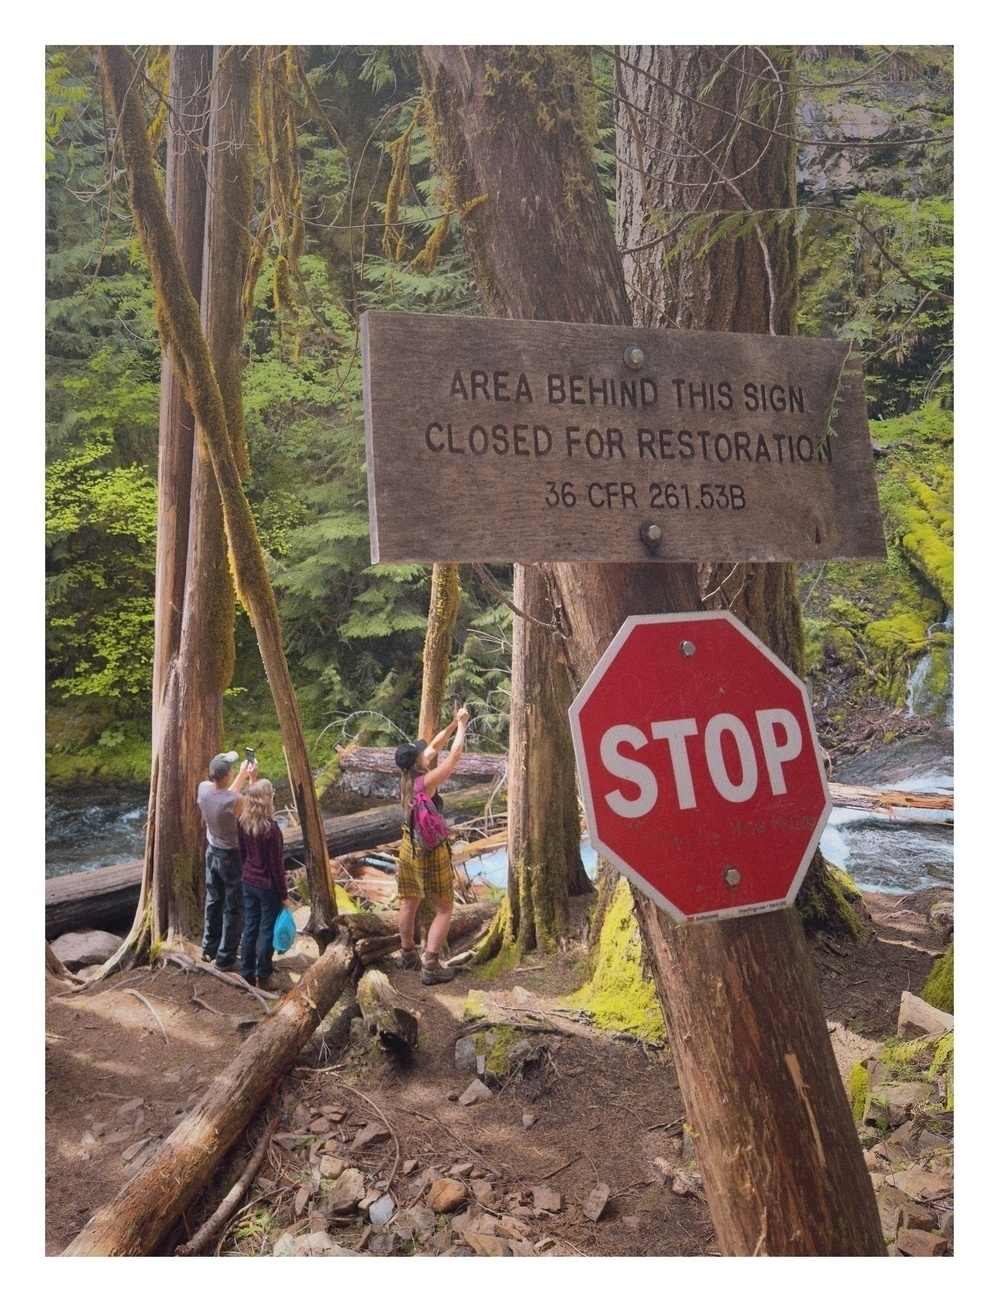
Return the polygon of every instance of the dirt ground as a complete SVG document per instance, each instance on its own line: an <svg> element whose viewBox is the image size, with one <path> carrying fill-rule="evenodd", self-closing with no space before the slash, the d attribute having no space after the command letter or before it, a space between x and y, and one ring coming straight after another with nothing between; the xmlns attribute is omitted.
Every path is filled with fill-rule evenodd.
<svg viewBox="0 0 999 1302"><path fill-rule="evenodd" d="M465 996L484 984L471 969L446 986L423 987L418 974L385 969L419 1014L419 1046L406 1062L350 1027L353 1008L338 1004L289 1072L278 1099L281 1117L255 1185L208 1252L223 1256L271 1255L281 1234L326 1229L342 1251L472 1254L461 1230L507 1224L515 1255L690 1257L715 1254L712 1225L696 1178L675 1184L674 1174L691 1166L684 1142L683 1109L669 1052L595 1030L562 1002L584 980L585 953L577 947L508 973L488 986L488 996L515 1022L552 1028L525 1036L532 1052L504 1081L492 1080L493 1098L468 1106L457 1101L476 1073L455 1066L455 1043L463 1036ZM195 961L186 971L172 962L119 975L78 993L46 979L46 1255L57 1255L151 1156L275 1000ZM942 888L908 897L864 896L875 932L859 947L818 941L811 951L841 1072L894 1032L902 990L919 991L945 940L928 922L929 906L951 892ZM376 1231L362 1211L318 1218L318 1162L361 1169L370 1198L388 1194L402 1210L422 1205L433 1179L457 1178L469 1192L459 1220L440 1233L404 1244ZM271 1115L264 1109L163 1251L168 1256L205 1220L244 1168ZM309 938L301 938L275 968L282 989L291 989L311 960ZM584 1214L588 1198L603 1183L610 1197L596 1222ZM359 1149L353 1141L368 1122L380 1123L382 1137Z"/></svg>

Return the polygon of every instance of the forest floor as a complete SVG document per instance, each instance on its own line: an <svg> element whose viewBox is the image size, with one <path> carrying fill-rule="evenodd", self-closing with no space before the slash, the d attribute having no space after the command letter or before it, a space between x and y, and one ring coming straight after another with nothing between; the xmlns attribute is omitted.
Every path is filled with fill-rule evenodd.
<svg viewBox="0 0 999 1302"><path fill-rule="evenodd" d="M407 1061L388 1054L363 1033L348 1000L337 1005L291 1068L273 1104L281 1114L256 1183L207 1252L227 1257L293 1252L382 1254L682 1257L716 1254L712 1225L684 1138L684 1112L669 1051L595 1029L563 1003L586 979L586 949L577 943L490 980L486 994L493 1008L524 1029L515 1067L502 1080L486 1077L492 1094L471 1105L460 1098L477 1075L475 1064L456 1067L455 1044L467 1033L466 998L485 983L469 968L449 984L424 988L417 973L384 969L419 1014L419 1045ZM111 977L76 994L46 978L46 1254L57 1256L148 1159L237 1051L274 1000L197 961L187 971L169 962ZM867 943L811 942L810 949L841 1074L895 1032L902 991L919 992L944 941L928 920L930 904L953 893L942 887L910 896L864 895L873 930ZM168 1256L195 1231L239 1176L272 1114L264 1108L163 1250ZM302 937L274 966L282 991L293 987L316 952L311 939ZM427 1212L428 1193L441 1179L458 1183L459 1202L448 1214ZM397 1214L386 1228L364 1206L388 1195ZM364 1190L336 1205L349 1168L359 1172ZM601 1185L607 1204L594 1220L591 1197Z"/></svg>

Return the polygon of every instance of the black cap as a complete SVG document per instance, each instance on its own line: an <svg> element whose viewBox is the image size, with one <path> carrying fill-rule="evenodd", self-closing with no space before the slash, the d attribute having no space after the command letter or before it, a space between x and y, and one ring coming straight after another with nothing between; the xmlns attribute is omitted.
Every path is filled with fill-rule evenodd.
<svg viewBox="0 0 999 1302"><path fill-rule="evenodd" d="M414 743L406 742L397 747L395 754L395 765L404 771L411 768L420 754L427 748L426 740L421 739Z"/></svg>

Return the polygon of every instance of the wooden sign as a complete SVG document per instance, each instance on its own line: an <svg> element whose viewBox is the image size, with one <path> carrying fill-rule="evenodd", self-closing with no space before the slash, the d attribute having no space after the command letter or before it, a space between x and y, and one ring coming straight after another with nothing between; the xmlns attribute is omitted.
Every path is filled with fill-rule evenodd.
<svg viewBox="0 0 999 1302"><path fill-rule="evenodd" d="M634 329L568 323L368 312L361 318L371 561L595 561L801 561L884 558L885 552L861 374L849 367L846 342L743 334Z"/></svg>

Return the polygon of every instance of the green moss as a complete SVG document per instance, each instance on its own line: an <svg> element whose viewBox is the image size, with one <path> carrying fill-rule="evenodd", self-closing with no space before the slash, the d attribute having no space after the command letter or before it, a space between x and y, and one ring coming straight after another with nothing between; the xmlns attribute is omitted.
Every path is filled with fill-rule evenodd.
<svg viewBox="0 0 999 1302"><path fill-rule="evenodd" d="M928 1003L942 1011L953 1014L954 1010L953 942L946 951L935 963L929 974L927 981L920 996Z"/></svg>
<svg viewBox="0 0 999 1302"><path fill-rule="evenodd" d="M622 878L618 883L601 927L598 952L591 978L580 990L566 1000L567 1005L585 1010L593 1017L595 1025L604 1029L629 1032L648 1042L662 1045L666 1040L666 1029L655 986L643 970L640 936L633 910L631 893L627 881Z"/></svg>
<svg viewBox="0 0 999 1302"><path fill-rule="evenodd" d="M851 1110L855 1120L859 1123L863 1121L865 1112L869 1080L869 1075L866 1062L861 1061L854 1064L851 1069L848 1081L848 1091L850 1099Z"/></svg>
<svg viewBox="0 0 999 1302"><path fill-rule="evenodd" d="M812 872L807 875L795 901L796 908L807 936L825 933L860 940L866 936L867 928L852 906L863 899L847 873L827 863L825 874L817 880Z"/></svg>
<svg viewBox="0 0 999 1302"><path fill-rule="evenodd" d="M879 1049L878 1058L889 1069L894 1079L914 1080L925 1076L930 1068L933 1056L933 1042L927 1037L918 1037L912 1040L900 1041L891 1038Z"/></svg>

